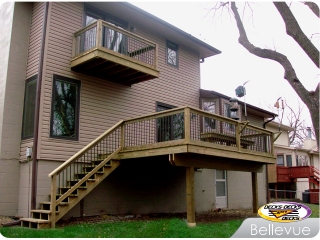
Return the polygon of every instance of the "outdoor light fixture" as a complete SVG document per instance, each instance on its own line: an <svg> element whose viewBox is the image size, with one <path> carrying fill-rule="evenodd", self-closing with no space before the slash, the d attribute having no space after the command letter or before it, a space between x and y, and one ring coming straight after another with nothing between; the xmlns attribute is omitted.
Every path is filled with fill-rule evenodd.
<svg viewBox="0 0 320 240"><path fill-rule="evenodd" d="M237 114L238 110L239 110L238 99L236 98L232 98L228 101L231 102L230 113L230 117L235 120L239 120L239 118Z"/></svg>

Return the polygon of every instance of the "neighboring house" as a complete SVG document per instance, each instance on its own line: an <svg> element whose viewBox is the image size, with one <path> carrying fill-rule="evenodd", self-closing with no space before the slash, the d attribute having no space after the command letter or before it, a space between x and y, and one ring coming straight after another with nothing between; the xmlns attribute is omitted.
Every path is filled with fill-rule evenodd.
<svg viewBox="0 0 320 240"><path fill-rule="evenodd" d="M275 132L277 131L281 133L274 145L277 158L277 163L268 165L268 179L271 198L294 199L294 198L306 201L305 197L310 198L310 203L319 203L319 151L317 147L316 140L311 139L311 134L304 141L303 148L298 148L290 146L289 137L289 133L294 130L293 128L276 122L272 122L267 125L268 129ZM310 191L310 193L306 193L305 190Z"/></svg>
<svg viewBox="0 0 320 240"><path fill-rule="evenodd" d="M213 95L208 91L200 90L200 65L203 59L219 54L219 50L152 15L128 3L116 2L79 3L75 2L8 2L0 5L0 47L2 54L0 73L0 180L0 215L13 215L22 216L21 225L31 227L54 227L59 218L66 217L99 214L141 214L153 212L187 212L188 225L195 225L195 212L202 212L217 208L251 208L255 211L267 201L266 164L275 163L272 132L265 129L264 119L275 117L270 112L248 105L248 123L244 121L242 107L239 113L241 121L233 120L228 103L228 97L217 93ZM216 107L210 106L206 101L214 103Z"/></svg>

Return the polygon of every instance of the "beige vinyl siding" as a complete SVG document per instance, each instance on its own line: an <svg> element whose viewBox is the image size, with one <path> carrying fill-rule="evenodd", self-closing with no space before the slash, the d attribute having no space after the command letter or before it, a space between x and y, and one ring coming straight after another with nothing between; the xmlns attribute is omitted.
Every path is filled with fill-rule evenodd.
<svg viewBox="0 0 320 240"><path fill-rule="evenodd" d="M44 8L45 4L44 3L36 2L38 3L34 3L32 15L29 44L28 57L27 66L26 79L33 76L38 73L39 61L42 33L44 12Z"/></svg>
<svg viewBox="0 0 320 240"><path fill-rule="evenodd" d="M248 115L247 118L250 123L251 124L262 128L263 127L264 119L265 118L257 116L250 114L252 115L248 114L246 115ZM244 110L243 111L242 120L244 121L246 120Z"/></svg>
<svg viewBox="0 0 320 240"><path fill-rule="evenodd" d="M158 44L158 68L160 71L160 78L136 84L130 87L124 86L76 73L70 70L70 63L72 47L72 34L82 27L83 3L50 2L49 12L50 16L50 20L48 23L45 62L45 69L42 95L41 110L39 152L39 158L41 159L65 161L66 160L102 133L122 119L126 119L150 113L155 112L156 101L162 102L176 106L188 106L198 107L200 82L200 69L198 55L183 46L179 46L179 69L166 64L166 38L159 36L146 34L146 30L141 29L137 34ZM52 80L53 74L55 74L81 81L80 104L80 126L79 141L66 140L49 138L50 130L51 101L52 89Z"/></svg>

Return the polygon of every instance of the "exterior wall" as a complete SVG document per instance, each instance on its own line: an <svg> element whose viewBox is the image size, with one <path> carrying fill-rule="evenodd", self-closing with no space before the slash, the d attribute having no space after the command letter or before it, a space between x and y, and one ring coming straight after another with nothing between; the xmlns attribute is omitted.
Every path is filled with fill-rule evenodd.
<svg viewBox="0 0 320 240"><path fill-rule="evenodd" d="M288 146L290 145L288 131L280 128L281 134L275 142L275 145ZM268 123L270 124L266 124L266 129L275 132L279 132L279 127L275 124L277 123Z"/></svg>
<svg viewBox="0 0 320 240"><path fill-rule="evenodd" d="M228 209L248 208L252 208L252 190L251 173L247 172L228 171L227 174L228 198ZM265 166L262 173L258 173L258 207L268 203L266 202L267 192L266 171Z"/></svg>
<svg viewBox="0 0 320 240"><path fill-rule="evenodd" d="M196 212L200 212L199 213L207 211L216 208L215 201L216 203L215 184L215 170L213 169L204 169L200 172L195 171L195 179L194 177L195 184L194 188L195 200L195 206Z"/></svg>
<svg viewBox="0 0 320 240"><path fill-rule="evenodd" d="M13 16L14 2L7 2L0 5L0 17L1 15L0 22L1 26L0 31L0 48L2 57L0 59L0 159L2 159L2 150L1 152L2 144L2 134L4 129L3 124L4 111L5 103L5 94L7 75L9 56L10 45L11 35Z"/></svg>
<svg viewBox="0 0 320 240"><path fill-rule="evenodd" d="M49 2L49 15L45 48L45 55L40 108L41 112L39 127L39 137L38 156L39 160L38 169L38 176L37 203L48 200L48 195L50 191L50 184L48 174L59 165L101 134L120 120L154 112L156 108L156 101L180 107L186 105L198 107L199 103L200 72L199 56L192 51L179 45L179 68L171 67L166 64L166 36L150 35L149 30L135 25L138 30L135 33L158 44L158 68L160 72L159 78L128 87L97 79L70 71L70 65L72 46L72 34L82 28L83 3L61 2ZM80 105L80 129L78 141L65 140L49 138L51 108L52 80L53 74L71 78L81 82ZM37 73L38 58L40 44L33 41L40 41L42 24L43 20L43 3L39 3L34 6L31 30L27 75L29 77ZM161 206L162 211L177 211L182 208L185 212L185 207L181 207L180 200L172 201L175 208L164 208L162 203L156 203L151 207L158 211L156 206ZM20 191L21 195L20 207L22 215L25 215L28 203L25 197L28 191L26 187ZM86 204L86 214L96 214L99 208L106 203L101 198L101 203L95 206ZM86 202L92 203L91 199L100 194L99 189L107 185L102 185L95 190L86 198ZM26 147L32 146L32 141L26 140L21 143L21 153L25 152ZM22 182L30 176L26 173L27 167L23 167ZM104 209L104 211L118 212L125 211L123 207L117 210ZM131 206L136 200L125 202L133 209L140 210ZM122 174L118 168L112 175ZM21 160L26 160L25 154L21 156ZM117 188L119 196L124 193ZM186 191L183 186L181 191ZM78 205L75 209L79 209Z"/></svg>
<svg viewBox="0 0 320 240"><path fill-rule="evenodd" d="M40 54L41 42L43 29L44 15L44 11L45 3L41 2L37 2L33 4L31 22L29 41L28 53L27 66L26 75L25 80L37 74L39 69ZM33 138L31 139L22 139L20 151L21 151L20 158L21 162L26 160L25 152L28 147L33 147Z"/></svg>
<svg viewBox="0 0 320 240"><path fill-rule="evenodd" d="M30 30L29 41L28 54L27 65L25 73L24 80L37 74L38 74L39 63L42 33L43 27L44 3L34 3L32 7L31 23ZM28 139L22 139L20 147L20 161L22 162L20 168L19 196L19 200L18 215L26 217L29 216L30 211L31 181L31 174L32 170L31 166L31 162L28 162L26 156L26 151L27 147L33 147L33 137Z"/></svg>
<svg viewBox="0 0 320 240"><path fill-rule="evenodd" d="M179 69L167 65L165 60L166 38L163 36L147 35L146 29L140 29L136 34L140 35L157 43L159 48L158 54L160 78L134 85L130 87L123 86L93 78L70 71L70 64L72 45L72 34L82 27L83 3L51 2L49 9L50 20L48 22L45 62L45 73L43 77L43 86L41 106L42 112L40 124L39 159L58 160L64 161L120 120L154 112L156 101L162 102L176 106L188 105L198 107L200 80L200 69L198 56L189 50L179 46ZM56 74L81 81L80 127L79 141L72 141L55 139L49 138L51 106L52 80L52 74Z"/></svg>
<svg viewBox="0 0 320 240"><path fill-rule="evenodd" d="M0 8L1 24L1 34L0 47L3 59L2 60L0 72L0 135L0 175L1 183L0 192L0 215L16 215L18 211L19 175L19 158L21 134L22 118L24 94L26 66L28 50L32 4L21 2L22 3L3 3Z"/></svg>

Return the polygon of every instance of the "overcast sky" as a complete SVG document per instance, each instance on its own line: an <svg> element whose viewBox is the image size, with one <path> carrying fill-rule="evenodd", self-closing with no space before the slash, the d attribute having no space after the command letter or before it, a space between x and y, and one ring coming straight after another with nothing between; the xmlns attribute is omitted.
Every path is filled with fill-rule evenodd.
<svg viewBox="0 0 320 240"><path fill-rule="evenodd" d="M168 22L222 51L219 55L205 59L205 62L201 64L201 88L216 91L235 98L235 88L247 81L246 88L246 102L264 109L278 113L275 108L271 108L279 97L287 100L291 106L297 107L298 97L284 78L283 68L276 62L254 56L238 43L238 32L233 16L226 11L217 13L214 18L211 9L216 2L190 2L147 1L143 2L133 1L131 3ZM244 19L244 23L250 41L258 47L272 49L286 55L291 62L300 80L308 90L314 90L319 81L319 71L292 38L286 35L283 21L272 2L258 2L250 4L252 11L248 7ZM311 41L319 48L320 37L315 33L319 33L319 20L306 6L298 2L292 2L291 9L308 38L315 34ZM243 12L241 2L237 2L238 9L241 17ZM305 112L304 116L307 120L309 116L306 106L304 106Z"/></svg>

